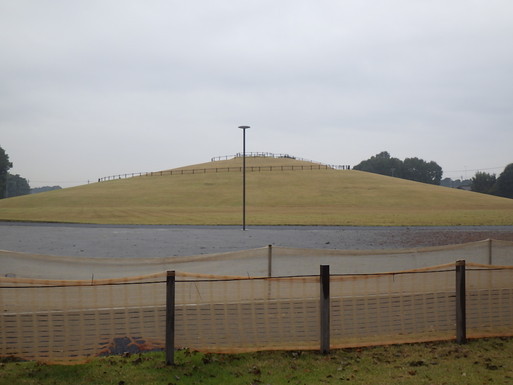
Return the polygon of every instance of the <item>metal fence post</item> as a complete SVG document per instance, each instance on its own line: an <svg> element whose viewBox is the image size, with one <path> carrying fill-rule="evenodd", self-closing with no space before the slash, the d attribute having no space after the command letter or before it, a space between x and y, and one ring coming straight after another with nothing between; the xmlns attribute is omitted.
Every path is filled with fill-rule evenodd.
<svg viewBox="0 0 513 385"><path fill-rule="evenodd" d="M268 245L268 276L269 278L272 277L272 245Z"/></svg>
<svg viewBox="0 0 513 385"><path fill-rule="evenodd" d="M493 256L492 258L493 252L493 241L494 240L490 239L488 241L488 264L491 265L493 264Z"/></svg>
<svg viewBox="0 0 513 385"><path fill-rule="evenodd" d="M166 365L174 365L174 348L175 326L175 271L167 271L166 288L166 332L165 341L166 361Z"/></svg>
<svg viewBox="0 0 513 385"><path fill-rule="evenodd" d="M467 342L466 333L466 299L465 264L465 260L460 260L456 262L456 342L459 344L464 344Z"/></svg>
<svg viewBox="0 0 513 385"><path fill-rule="evenodd" d="M330 265L321 265L320 268L320 350L322 354L328 354L330 350L330 269Z"/></svg>

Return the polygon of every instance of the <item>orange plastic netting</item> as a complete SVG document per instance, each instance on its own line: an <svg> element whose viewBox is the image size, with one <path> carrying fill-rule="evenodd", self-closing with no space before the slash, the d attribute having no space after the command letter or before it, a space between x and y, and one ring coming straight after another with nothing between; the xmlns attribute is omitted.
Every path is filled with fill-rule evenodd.
<svg viewBox="0 0 513 385"><path fill-rule="evenodd" d="M79 363L103 354L112 354L164 348L166 311L166 274L165 270L131 277L114 277L98 279L102 267L101 260L74 258L67 267L62 258L48 257L48 264L55 269L62 264L67 272L78 272L92 260L85 277L94 271L92 278L70 280L23 277L23 268L14 269L14 253L2 252L0 286L0 356L11 356L51 363ZM252 277L237 275L213 275L176 272L175 346L210 352L242 352L259 350L318 349L320 332L319 312L320 280L318 275L283 277ZM453 262L430 267L422 267L403 271L365 274L347 273L331 269L331 344L332 348L450 339L455 337L455 266ZM468 257L456 259L485 259L484 263L467 263L467 337L513 335L513 267L486 265L490 244L479 244L474 258L470 246L447 248L448 252L466 253ZM309 270L321 260L337 266L337 260L352 257L352 264L358 264L360 258L384 258L423 259L420 251L370 253L356 252L301 249L298 260L310 254ZM221 268L226 261L234 265L245 264L247 259L258 258L266 263L267 247L261 251L248 250L239 261L232 255L199 256L170 265L207 264L207 269ZM493 249L493 258L506 261L512 257L512 244L501 242L499 251ZM132 264L127 268L141 271L162 267L167 261ZM277 251L273 249L273 264L281 258L294 258L294 249ZM104 267L104 276L117 271L112 262ZM44 256L28 256L34 260L44 263ZM29 262L21 255L20 266Z"/></svg>

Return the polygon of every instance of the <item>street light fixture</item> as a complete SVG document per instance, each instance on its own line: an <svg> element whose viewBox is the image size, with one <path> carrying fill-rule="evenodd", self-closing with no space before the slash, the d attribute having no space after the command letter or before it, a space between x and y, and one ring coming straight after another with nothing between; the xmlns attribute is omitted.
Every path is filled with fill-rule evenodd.
<svg viewBox="0 0 513 385"><path fill-rule="evenodd" d="M242 168L243 174L243 219L242 230L245 231L246 229L246 165L245 152L246 154L245 147L245 139L246 129L250 128L250 126L239 126L239 128L243 130L243 170Z"/></svg>

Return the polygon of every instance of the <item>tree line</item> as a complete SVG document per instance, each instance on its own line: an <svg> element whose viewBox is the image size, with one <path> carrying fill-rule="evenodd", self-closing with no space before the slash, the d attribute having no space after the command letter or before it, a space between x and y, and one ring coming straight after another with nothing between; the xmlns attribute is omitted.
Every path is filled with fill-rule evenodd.
<svg viewBox="0 0 513 385"><path fill-rule="evenodd" d="M30 194L31 190L28 181L24 178L17 174L14 175L9 173L9 170L13 167L13 163L10 160L8 155L2 147L0 147L0 198L14 197L15 196Z"/></svg>
<svg viewBox="0 0 513 385"><path fill-rule="evenodd" d="M8 155L2 147L0 147L0 199L48 191L60 189L62 188L59 186L46 186L35 188L31 188L28 180L22 177L18 174L12 174L8 171L13 167L13 163L10 160Z"/></svg>
<svg viewBox="0 0 513 385"><path fill-rule="evenodd" d="M432 161L428 162L422 159L415 157L402 160L392 157L386 150L359 163L352 169L364 171L426 183L440 185L442 180L443 170L436 162ZM475 176L470 180L471 191L482 193L495 195L508 198L513 198L513 163L508 165L498 177L494 174L489 174L485 172L476 172Z"/></svg>
<svg viewBox="0 0 513 385"><path fill-rule="evenodd" d="M441 167L434 161L427 162L416 157L403 159L405 161L392 157L386 150L364 161L353 167L354 170L359 170L405 179L431 184L440 185L443 172Z"/></svg>
<svg viewBox="0 0 513 385"><path fill-rule="evenodd" d="M491 174L484 172L477 172L471 181L471 189L476 192L500 196L508 198L513 198L513 162L504 168L504 170L497 178L495 174Z"/></svg>

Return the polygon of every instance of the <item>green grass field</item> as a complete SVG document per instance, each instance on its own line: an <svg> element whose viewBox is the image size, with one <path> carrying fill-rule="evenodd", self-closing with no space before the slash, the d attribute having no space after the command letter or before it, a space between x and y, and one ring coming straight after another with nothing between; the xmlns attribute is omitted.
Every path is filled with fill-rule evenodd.
<svg viewBox="0 0 513 385"><path fill-rule="evenodd" d="M513 225L513 200L504 198L430 185L353 170L307 170L300 171L247 171L247 225L326 225L379 226L505 225ZM204 169L204 173L179 175L145 176L96 183L33 195L0 200L0 220L116 224L234 225L241 223L242 209L242 172L212 172L216 168L242 166L242 159L235 159L190 166L182 169ZM247 158L247 167L257 167L301 165L311 166L311 163L291 159Z"/></svg>
<svg viewBox="0 0 513 385"><path fill-rule="evenodd" d="M321 355L315 352L266 352L242 354L204 354L182 350L176 353L176 366L166 366L163 353L150 353L99 358L87 364L70 366L46 365L35 362L18 362L0 361L0 384L35 385L61 385L67 384L86 385L105 384L120 385L143 384L147 385L212 384L232 385L239 384L258 385L262 384L283 385L338 384L344 383L363 385L447 385L458 384L473 385L513 383L513 339L498 339L472 340L466 345L457 345L453 342L442 342L421 344L386 346L358 349L337 350L328 355Z"/></svg>

